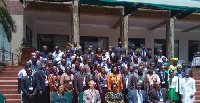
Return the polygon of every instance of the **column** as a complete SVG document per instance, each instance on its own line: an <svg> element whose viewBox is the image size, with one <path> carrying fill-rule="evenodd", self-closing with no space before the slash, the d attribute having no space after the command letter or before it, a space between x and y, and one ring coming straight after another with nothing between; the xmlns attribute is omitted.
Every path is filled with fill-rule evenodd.
<svg viewBox="0 0 200 103"><path fill-rule="evenodd" d="M75 41L77 41L78 44L80 44L80 20L79 22L80 18L79 20L80 15L79 11L80 5L79 4L79 0L74 0L72 4L72 11L73 9L72 16L72 42Z"/></svg>
<svg viewBox="0 0 200 103"><path fill-rule="evenodd" d="M174 21L175 19L174 18L170 18L166 23L166 43L167 41L166 45L167 43L166 47L167 45L166 50L166 55L169 60L174 57Z"/></svg>
<svg viewBox="0 0 200 103"><path fill-rule="evenodd" d="M126 49L126 53L128 53L128 22L129 16L128 15L124 16L122 15L121 19L120 32L120 40L122 43L123 47L127 48ZM122 13L123 14L125 14L126 11L125 8L123 8Z"/></svg>

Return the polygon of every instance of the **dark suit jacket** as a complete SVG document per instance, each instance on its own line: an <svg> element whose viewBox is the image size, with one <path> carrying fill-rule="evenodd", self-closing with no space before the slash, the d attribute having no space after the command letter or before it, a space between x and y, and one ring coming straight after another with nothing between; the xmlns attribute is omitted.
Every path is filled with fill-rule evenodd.
<svg viewBox="0 0 200 103"><path fill-rule="evenodd" d="M192 69L185 67L187 68L182 68L182 72L185 74L185 71L188 70L190 74L190 77L193 78L193 76ZM184 75L184 76L185 76L186 75Z"/></svg>
<svg viewBox="0 0 200 103"><path fill-rule="evenodd" d="M127 60L129 64L133 61L131 59L132 55L128 54L127 56L128 60ZM134 56L133 55L133 57L134 57Z"/></svg>
<svg viewBox="0 0 200 103"><path fill-rule="evenodd" d="M76 50L80 50L79 51L80 55L82 55L82 53L81 48L77 47L76 46L77 49L75 50L75 47L73 47L72 46L71 51L74 55L75 53Z"/></svg>
<svg viewBox="0 0 200 103"><path fill-rule="evenodd" d="M144 86L144 90L147 91L149 90L149 86L147 78L147 76L144 72L143 74L143 78ZM134 75L138 83L138 73L134 73Z"/></svg>
<svg viewBox="0 0 200 103"><path fill-rule="evenodd" d="M83 63L86 64L87 64L88 59L92 59L94 62L94 54L91 53L90 56L91 54L90 58L88 52L87 54L84 54L83 57Z"/></svg>
<svg viewBox="0 0 200 103"><path fill-rule="evenodd" d="M160 99L156 90L154 89L153 89L149 91L149 96L151 100L151 102L155 103L159 103L157 102L161 100ZM163 101L166 103L170 103L170 97L167 89L166 88L162 88L160 89L163 97Z"/></svg>
<svg viewBox="0 0 200 103"><path fill-rule="evenodd" d="M125 47L120 47L122 48L116 47L115 50L115 54L120 53L120 49L123 48L124 54L126 54L126 50Z"/></svg>
<svg viewBox="0 0 200 103"><path fill-rule="evenodd" d="M33 73L37 73L35 72L39 70L41 70L41 62L39 61L37 61L36 65L36 71L33 72ZM34 70L34 65L32 63L30 68L33 70Z"/></svg>
<svg viewBox="0 0 200 103"><path fill-rule="evenodd" d="M160 79L161 87L162 88L167 88L168 90L168 73L165 72L165 79L163 76L163 79L160 72L159 71L158 75ZM162 82L165 81L165 83L163 85Z"/></svg>
<svg viewBox="0 0 200 103"><path fill-rule="evenodd" d="M75 92L80 92L78 93L83 92L83 87L84 89L83 84L83 82L84 78L81 74L80 72L79 72L75 74L74 77L74 86ZM86 85L87 83L85 78L85 80ZM85 76L86 78L86 74L85 72Z"/></svg>
<svg viewBox="0 0 200 103"><path fill-rule="evenodd" d="M38 90L42 90L42 92L44 92L46 87L45 85L45 81L47 75L47 77L50 75L49 71L44 71L46 72L46 77L45 75L43 72L43 70L40 70L36 72L35 77L36 75L37 88ZM48 80L49 79L47 79L47 80Z"/></svg>
<svg viewBox="0 0 200 103"><path fill-rule="evenodd" d="M129 74L128 79L128 91L130 91L134 89L135 89L136 82L137 80L134 75L135 74ZM126 81L125 74L122 74L123 86L124 87L123 89L125 92L126 87L125 89L126 85Z"/></svg>
<svg viewBox="0 0 200 103"><path fill-rule="evenodd" d="M129 93L128 99L128 103L138 103L138 100L137 89L133 89L135 90L131 90ZM146 103L147 102L147 98L146 93L145 91L141 90L143 101L143 103Z"/></svg>
<svg viewBox="0 0 200 103"><path fill-rule="evenodd" d="M121 60L121 56L124 54L118 53L114 56L116 57L116 61Z"/></svg>
<svg viewBox="0 0 200 103"><path fill-rule="evenodd" d="M29 97L30 93L31 93L29 89L30 86L31 88L31 82L29 78L27 77L29 76L24 76L26 77L22 77L21 82L21 89L23 93L22 97L22 101L24 102L28 102L30 100ZM36 95L37 91L37 86L35 77L33 75L32 79L33 83L32 84L33 90L33 94Z"/></svg>

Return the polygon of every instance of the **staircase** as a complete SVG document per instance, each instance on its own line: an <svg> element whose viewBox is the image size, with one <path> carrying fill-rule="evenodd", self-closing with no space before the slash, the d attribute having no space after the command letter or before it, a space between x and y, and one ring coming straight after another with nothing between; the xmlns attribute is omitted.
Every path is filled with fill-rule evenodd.
<svg viewBox="0 0 200 103"><path fill-rule="evenodd" d="M6 98L6 103L21 103L21 94L18 94L18 76L17 76L19 71L24 67L20 66L14 66L12 67L6 67L6 68L2 73L1 75L0 73L0 93L4 94L4 95Z"/></svg>
<svg viewBox="0 0 200 103"><path fill-rule="evenodd" d="M195 80L196 86L195 100L195 103L200 103L200 71L199 73L200 68L196 69L193 69L193 76ZM197 70L198 70L198 71L197 72Z"/></svg>

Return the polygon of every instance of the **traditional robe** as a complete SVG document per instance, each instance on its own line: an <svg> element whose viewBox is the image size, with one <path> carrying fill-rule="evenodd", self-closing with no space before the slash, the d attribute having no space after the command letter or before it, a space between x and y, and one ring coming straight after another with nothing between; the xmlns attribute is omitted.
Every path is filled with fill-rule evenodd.
<svg viewBox="0 0 200 103"><path fill-rule="evenodd" d="M194 95L196 91L195 82L196 81L192 78L190 77L188 78L182 78L180 81L181 85L180 86L180 94L184 95L183 96L182 101L184 103L193 103L195 101L195 97L193 95L193 98L190 98L190 95L193 94Z"/></svg>

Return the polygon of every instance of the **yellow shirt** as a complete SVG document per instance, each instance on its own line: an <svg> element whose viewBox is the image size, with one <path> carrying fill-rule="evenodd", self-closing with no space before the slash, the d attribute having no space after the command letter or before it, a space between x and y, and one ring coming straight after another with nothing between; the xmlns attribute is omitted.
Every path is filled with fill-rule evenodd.
<svg viewBox="0 0 200 103"><path fill-rule="evenodd" d="M110 73L107 77L107 82L108 90L111 90L111 85L114 83L116 83L118 87L117 90L119 93L122 89L123 91L123 85L122 78L121 74L117 74L115 75L112 73Z"/></svg>

